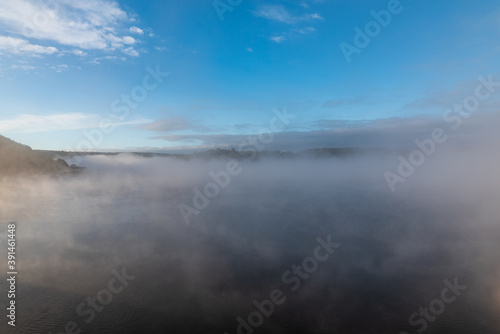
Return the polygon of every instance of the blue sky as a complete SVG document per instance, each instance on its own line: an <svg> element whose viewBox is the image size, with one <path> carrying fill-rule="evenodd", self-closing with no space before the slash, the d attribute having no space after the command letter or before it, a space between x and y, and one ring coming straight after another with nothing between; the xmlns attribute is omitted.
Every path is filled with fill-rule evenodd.
<svg viewBox="0 0 500 334"><path fill-rule="evenodd" d="M199 150L215 147L234 147L246 136L266 130L276 108L296 115L284 131L295 140L279 148L295 150L294 142L309 140L310 146L332 146L332 134L367 130L374 124L389 124L392 128L395 122L442 117L446 109L469 94L480 76L496 75L499 71L500 3L490 0L476 2L461 0L454 1L404 0L376 1L372 0L204 1L12 0L0 3L0 134L38 149L76 150L83 141L91 142L91 150ZM117 112L112 103L133 91L144 92L143 81L148 74L147 67L169 73L126 115ZM390 13L390 21L372 34L369 44L346 58L340 46L343 42L355 47L356 26L363 30L374 20L372 11ZM497 104L493 98L483 109L494 110ZM104 133L100 125L104 121L114 127Z"/></svg>

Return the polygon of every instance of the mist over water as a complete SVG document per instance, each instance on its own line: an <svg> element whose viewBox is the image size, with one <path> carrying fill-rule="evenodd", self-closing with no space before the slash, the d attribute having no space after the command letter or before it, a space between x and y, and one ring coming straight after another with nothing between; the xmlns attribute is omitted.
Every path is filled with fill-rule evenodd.
<svg viewBox="0 0 500 334"><path fill-rule="evenodd" d="M226 170L227 160L185 160L166 158L145 158L124 154L113 156L84 156L81 163L87 170L79 176L61 178L36 176L2 180L0 191L0 216L4 222L17 222L18 264L18 319L15 333L60 333L69 321L74 321L84 333L238 333L238 316L248 323L248 315L257 310L253 302L269 301L271 290L280 289L286 298L260 325L250 329L256 333L415 333L425 325L425 333L500 333L500 327L500 242L500 180L497 173L499 160L496 136L484 141L473 141L465 148L442 147L391 193L384 175L385 170L397 170L398 156L358 155L344 158L283 160L277 159L241 162L242 173L231 177L230 183L186 224L178 206L182 203L193 207L194 188L201 190L211 179L208 173ZM75 312L78 305L108 286L113 270L135 276L91 321ZM314 254L319 238L328 239L341 246L296 285L282 280L284 273ZM410 315L440 298L446 280L453 283L456 277L466 288L433 319L410 325ZM3 263L0 278L4 281L6 269ZM0 254L6 253L4 240ZM418 314L415 321L426 318Z"/></svg>

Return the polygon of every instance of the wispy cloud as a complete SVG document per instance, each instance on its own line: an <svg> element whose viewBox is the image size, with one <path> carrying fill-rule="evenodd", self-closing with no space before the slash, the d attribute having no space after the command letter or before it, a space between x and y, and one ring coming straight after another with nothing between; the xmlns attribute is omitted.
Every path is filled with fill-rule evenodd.
<svg viewBox="0 0 500 334"><path fill-rule="evenodd" d="M277 43L282 43L286 40L292 40L296 38L300 35L306 35L317 30L311 26L312 22L325 19L320 14L316 13L308 13L297 15L292 14L288 9L281 5L264 5L252 12L256 17L260 17L268 20L285 24L294 27L292 28L288 28L288 31L280 33L270 37L269 39ZM305 24L309 26L302 26Z"/></svg>
<svg viewBox="0 0 500 334"><path fill-rule="evenodd" d="M83 50L121 51L127 55L134 56L138 55L138 51L133 52L132 45L138 41L126 33L144 34L142 29L134 26L127 28L128 24L134 21L132 16L123 10L115 0L93 0L81 1L59 0L55 2L41 2L33 0L0 1L0 25L11 35L11 39L7 36L0 36L0 48L5 52L28 55L53 54L66 47L70 47L73 52L82 51L77 55L84 56Z"/></svg>
<svg viewBox="0 0 500 334"><path fill-rule="evenodd" d="M87 55L87 53L86 53L81 50L75 49L77 50L72 50L68 52L71 53L77 56L79 56L83 57Z"/></svg>
<svg viewBox="0 0 500 334"><path fill-rule="evenodd" d="M307 21L314 20L323 19L323 17L317 13L307 14L299 16L295 16L290 13L286 8L280 5L265 5L260 7L255 11L253 12L255 16L264 18L270 20L288 24L295 24L302 21Z"/></svg>
<svg viewBox="0 0 500 334"><path fill-rule="evenodd" d="M259 9L253 12L255 16L284 23L292 24L297 22L297 18L292 16L283 6L275 5L266 5L259 8Z"/></svg>
<svg viewBox="0 0 500 334"><path fill-rule="evenodd" d="M15 54L19 55L37 56L42 55L48 55L59 52L57 48L49 46L50 47L29 43L27 40L9 37L4 36L0 36L0 52L6 52Z"/></svg>
<svg viewBox="0 0 500 334"><path fill-rule="evenodd" d="M306 28L301 28L295 29L292 31L302 35L305 35L316 31L317 30L313 27L304 27Z"/></svg>
<svg viewBox="0 0 500 334"><path fill-rule="evenodd" d="M128 47L128 48L123 49L123 53L132 57L137 57L139 56L139 52L132 47Z"/></svg>
<svg viewBox="0 0 500 334"><path fill-rule="evenodd" d="M37 69L36 68L36 67L29 65L13 65L9 68L16 69L20 69L25 71L29 71Z"/></svg>
<svg viewBox="0 0 500 334"><path fill-rule="evenodd" d="M324 20L324 18L320 15L317 13L312 13L314 14L310 14L305 17L307 18L320 20Z"/></svg>
<svg viewBox="0 0 500 334"><path fill-rule="evenodd" d="M53 70L54 70L59 73L63 72L68 71L69 67L68 65L64 64L60 64L58 65L49 67Z"/></svg>
<svg viewBox="0 0 500 334"><path fill-rule="evenodd" d="M270 37L270 41L271 40L277 43L281 43L285 41L287 39L283 36L272 36L274 37Z"/></svg>
<svg viewBox="0 0 500 334"><path fill-rule="evenodd" d="M192 130L200 132L206 132L211 130L204 126L198 125L191 121L181 116L172 116L172 117L141 125L140 128L151 131L161 133L168 133L177 131L182 130Z"/></svg>
<svg viewBox="0 0 500 334"><path fill-rule="evenodd" d="M156 46L154 47L157 51L162 52L164 52L170 50L166 47L162 46Z"/></svg>

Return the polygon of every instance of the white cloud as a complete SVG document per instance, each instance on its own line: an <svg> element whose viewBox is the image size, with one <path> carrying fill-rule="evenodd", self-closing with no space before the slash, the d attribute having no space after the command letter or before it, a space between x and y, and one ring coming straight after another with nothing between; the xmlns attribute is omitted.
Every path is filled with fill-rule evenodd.
<svg viewBox="0 0 500 334"><path fill-rule="evenodd" d="M301 16L294 16L284 7L280 5L264 5L257 10L253 12L255 16L264 18L266 19L288 24L295 24L302 21L323 20L323 17L317 13L310 14L306 14Z"/></svg>
<svg viewBox="0 0 500 334"><path fill-rule="evenodd" d="M115 56L102 56L104 57L98 57L94 59L96 60L115 60L118 58Z"/></svg>
<svg viewBox="0 0 500 334"><path fill-rule="evenodd" d="M253 12L254 15L271 21L275 21L294 26L286 32L280 32L280 34L269 38L276 43L283 43L286 39L293 40L298 34L305 35L316 31L315 27L309 26L304 27L300 25L307 24L311 24L312 21L321 20L325 20L319 13L309 13L298 15L292 15L283 5L263 5ZM307 3L302 3L302 7L308 7Z"/></svg>
<svg viewBox="0 0 500 334"><path fill-rule="evenodd" d="M54 70L59 73L61 73L67 71L68 71L69 67L68 65L64 64L59 64L61 65L51 66L50 69Z"/></svg>
<svg viewBox="0 0 500 334"><path fill-rule="evenodd" d="M143 35L144 33L145 32L141 29L135 26L132 27L128 30L132 33L137 33L135 34Z"/></svg>
<svg viewBox="0 0 500 334"><path fill-rule="evenodd" d="M272 20L279 21L279 22L292 24L297 22L297 18L293 17L283 6L277 5L264 5L266 6L261 6L258 10L254 12L254 15L267 19Z"/></svg>
<svg viewBox="0 0 500 334"><path fill-rule="evenodd" d="M15 54L39 55L44 54L52 54L58 52L58 49L54 47L48 47L35 44L32 44L25 40L21 39L4 36L0 36L0 50L9 52Z"/></svg>
<svg viewBox="0 0 500 334"><path fill-rule="evenodd" d="M274 36L269 38L271 39L271 40L277 43L281 43L285 41L287 39L283 36Z"/></svg>
<svg viewBox="0 0 500 334"><path fill-rule="evenodd" d="M23 41L20 45L25 53L51 54L57 52L58 48L65 46L86 50L100 50L111 51L126 48L124 44L134 44L138 42L132 37L124 35L126 23L133 21L129 14L122 10L117 2L113 0L91 0L81 1L63 0L44 2L33 0L12 0L10 1L0 1L0 23L9 33L14 35L18 41ZM40 40L52 46L43 47L39 46ZM136 27L128 29L137 33L142 30ZM79 55L83 57L83 51Z"/></svg>
<svg viewBox="0 0 500 334"><path fill-rule="evenodd" d="M129 47L127 48L122 50L125 54L130 56L133 57L138 57L139 55L139 54L133 47Z"/></svg>
<svg viewBox="0 0 500 334"><path fill-rule="evenodd" d="M136 42L136 40L132 37L128 36L124 36L122 40L124 44L135 44Z"/></svg>
<svg viewBox="0 0 500 334"><path fill-rule="evenodd" d="M161 52L168 51L168 48L167 47L163 47L155 46L155 48L156 50Z"/></svg>
<svg viewBox="0 0 500 334"><path fill-rule="evenodd" d="M34 66L28 65L12 65L11 68L14 69L21 69L25 71L35 70L36 68Z"/></svg>
<svg viewBox="0 0 500 334"><path fill-rule="evenodd" d="M69 52L71 53L78 56L82 56L82 57L87 55L87 53L86 53L81 50L78 50L76 49Z"/></svg>
<svg viewBox="0 0 500 334"><path fill-rule="evenodd" d="M129 15L119 7L119 4L113 0L88 0L84 1L64 0L57 0L62 5L64 5L81 12L77 14L83 15L86 21L88 21L94 26L100 26L104 27L122 20L130 20ZM62 11L64 11L63 7Z"/></svg>
<svg viewBox="0 0 500 334"><path fill-rule="evenodd" d="M317 30L313 27L304 27L306 28L294 29L293 31L303 35L314 32Z"/></svg>
<svg viewBox="0 0 500 334"><path fill-rule="evenodd" d="M312 18L310 19L315 19L324 20L324 18L320 15L317 13L313 13L315 14L310 14L308 17Z"/></svg>

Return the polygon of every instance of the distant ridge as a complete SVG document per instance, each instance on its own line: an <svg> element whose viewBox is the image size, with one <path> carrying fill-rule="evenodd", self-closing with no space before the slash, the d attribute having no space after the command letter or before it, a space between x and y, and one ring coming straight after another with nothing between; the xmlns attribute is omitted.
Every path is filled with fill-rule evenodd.
<svg viewBox="0 0 500 334"><path fill-rule="evenodd" d="M62 159L55 160L48 154L38 151L34 151L28 146L20 144L10 139L0 135L0 176L23 174L50 174L61 175L73 173L76 169L71 167Z"/></svg>
<svg viewBox="0 0 500 334"><path fill-rule="evenodd" d="M160 157L168 157L189 160L194 158L207 160L218 159L251 160L268 159L268 158L277 159L296 159L305 158L312 159L335 158L340 158L364 154L387 155L394 154L394 151L378 148L351 148L345 147L343 148L320 148L303 150L298 152L284 151L268 151L264 150L259 152L253 151L240 151L233 149L223 149L219 148L200 152L183 154L175 153L145 152L76 152L54 151L38 151L53 156L61 157L67 159L77 156L98 155L104 155L113 156L121 154L130 154L145 158Z"/></svg>

